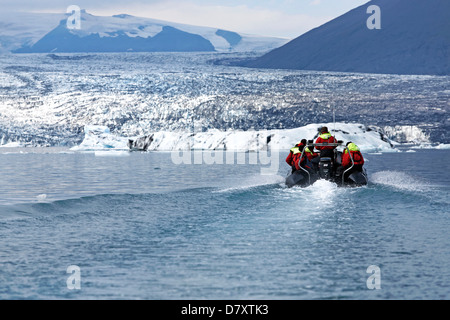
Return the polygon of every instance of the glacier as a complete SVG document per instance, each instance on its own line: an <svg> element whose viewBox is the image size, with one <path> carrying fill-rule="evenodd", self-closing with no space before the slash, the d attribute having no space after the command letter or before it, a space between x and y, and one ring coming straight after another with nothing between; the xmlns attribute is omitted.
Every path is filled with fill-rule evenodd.
<svg viewBox="0 0 450 320"><path fill-rule="evenodd" d="M220 59L254 57L256 53L136 53L84 54L2 54L0 61L0 143L4 145L10 143L42 147L61 146L72 147L80 145L84 138L86 125L107 126L113 135L120 137L139 137L162 132L257 132L267 130L291 130L312 124L333 123L333 112L338 123L360 124L381 132L388 138L398 143L449 144L450 76L410 76L281 70L252 69L216 64Z"/></svg>

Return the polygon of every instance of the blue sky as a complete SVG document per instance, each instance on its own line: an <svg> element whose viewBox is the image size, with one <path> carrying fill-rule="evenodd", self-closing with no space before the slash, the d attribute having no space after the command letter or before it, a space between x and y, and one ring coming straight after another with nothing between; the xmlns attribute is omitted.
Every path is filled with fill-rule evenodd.
<svg viewBox="0 0 450 320"><path fill-rule="evenodd" d="M369 2L369 0L105 0L20 0L0 0L2 9L6 11L59 12L64 12L69 5L77 5L95 15L110 15L122 13L182 23L220 28L244 33L293 38L338 16L356 7Z"/></svg>

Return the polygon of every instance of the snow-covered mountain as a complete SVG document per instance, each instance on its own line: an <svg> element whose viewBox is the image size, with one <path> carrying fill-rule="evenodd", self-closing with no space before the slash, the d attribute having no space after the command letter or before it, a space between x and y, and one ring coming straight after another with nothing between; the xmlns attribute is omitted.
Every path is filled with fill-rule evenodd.
<svg viewBox="0 0 450 320"><path fill-rule="evenodd" d="M450 75L450 0L373 0L368 3L357 8L293 40L287 44L253 61L243 63L247 66L261 68L287 69L397 74L413 74ZM378 6L380 14L380 29L368 29L367 21L371 22L371 15L367 13L372 5Z"/></svg>
<svg viewBox="0 0 450 320"><path fill-rule="evenodd" d="M55 14L53 13L45 14L18 12L7 12L0 9L0 53L7 53L25 46L30 46L35 43L58 25L61 20L67 17L63 14Z"/></svg>
<svg viewBox="0 0 450 320"><path fill-rule="evenodd" d="M225 52L268 51L286 43L287 39L248 35L220 29L187 25L146 18L137 17L123 14L110 17L92 15L83 10L81 14L80 29L66 27L69 14L10 13L0 13L0 50L18 53L52 53L62 52L66 53L85 52L208 52L214 51Z"/></svg>

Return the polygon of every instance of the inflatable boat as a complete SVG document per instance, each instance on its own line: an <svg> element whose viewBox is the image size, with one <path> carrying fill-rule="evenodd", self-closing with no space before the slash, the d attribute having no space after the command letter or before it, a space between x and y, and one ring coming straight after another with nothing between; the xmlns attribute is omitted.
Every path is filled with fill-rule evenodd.
<svg viewBox="0 0 450 320"><path fill-rule="evenodd" d="M345 147L350 154L350 156L352 163L351 167L344 170L341 165L342 152L337 151L334 148L334 157L318 157L318 159L306 166L300 166L300 170L289 173L286 179L286 186L290 188L295 186L306 187L314 184L317 180L324 179L335 183L339 186L346 187L358 187L368 185L368 178L366 170L363 167L362 171L356 170L354 161L349 150ZM342 145L343 141L339 141L336 143L324 143L320 144L314 143L310 140L303 149L300 159L303 159L306 148L329 146L337 147Z"/></svg>

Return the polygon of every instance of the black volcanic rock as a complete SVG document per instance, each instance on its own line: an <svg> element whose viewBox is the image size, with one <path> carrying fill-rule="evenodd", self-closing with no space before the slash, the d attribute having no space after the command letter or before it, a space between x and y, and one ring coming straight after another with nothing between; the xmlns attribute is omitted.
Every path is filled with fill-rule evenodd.
<svg viewBox="0 0 450 320"><path fill-rule="evenodd" d="M450 0L373 0L303 35L257 59L243 64L248 67L282 69L375 73L398 74L417 74L450 75ZM370 5L378 5L381 10L381 29L369 30L366 23L371 15L366 12Z"/></svg>

